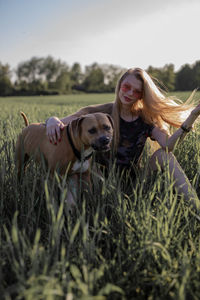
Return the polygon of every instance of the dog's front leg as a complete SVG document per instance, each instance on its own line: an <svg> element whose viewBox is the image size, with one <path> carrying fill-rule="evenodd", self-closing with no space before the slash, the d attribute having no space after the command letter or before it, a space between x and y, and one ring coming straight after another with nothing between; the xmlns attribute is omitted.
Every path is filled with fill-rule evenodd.
<svg viewBox="0 0 200 300"><path fill-rule="evenodd" d="M65 201L65 202L67 205L67 210L73 212L77 204L78 195L79 179L78 175L76 174L72 174L67 181L67 195Z"/></svg>
<svg viewBox="0 0 200 300"><path fill-rule="evenodd" d="M82 192L91 192L92 190L92 186L90 176L90 171L85 171L87 172L82 173Z"/></svg>
<svg viewBox="0 0 200 300"><path fill-rule="evenodd" d="M74 174L70 176L67 182L67 186L68 190L67 189L67 194L65 202L67 205L67 209L72 212L75 208L77 204L78 198L86 192L87 193L92 191L92 189L90 177L90 173L91 172L87 171L81 174Z"/></svg>
<svg viewBox="0 0 200 300"><path fill-rule="evenodd" d="M65 202L67 206L67 210L70 212L73 212L76 206L76 201L75 203L74 196L73 197L72 192L68 189L66 198Z"/></svg>

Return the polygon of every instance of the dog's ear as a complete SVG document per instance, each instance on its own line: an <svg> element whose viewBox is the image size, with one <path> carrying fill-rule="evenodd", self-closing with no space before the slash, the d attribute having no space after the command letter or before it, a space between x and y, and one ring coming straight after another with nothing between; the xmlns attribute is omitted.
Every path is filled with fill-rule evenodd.
<svg viewBox="0 0 200 300"><path fill-rule="evenodd" d="M112 117L108 114L106 114L106 115L110 122L113 129L114 129L114 122Z"/></svg>
<svg viewBox="0 0 200 300"><path fill-rule="evenodd" d="M80 135L81 133L81 124L84 118L84 116L82 116L76 119L71 121L70 124L71 129L74 136L77 136L77 134Z"/></svg>

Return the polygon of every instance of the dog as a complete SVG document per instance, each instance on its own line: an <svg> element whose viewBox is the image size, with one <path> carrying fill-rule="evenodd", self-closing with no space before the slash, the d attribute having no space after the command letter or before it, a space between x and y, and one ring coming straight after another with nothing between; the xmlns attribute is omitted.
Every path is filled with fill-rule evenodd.
<svg viewBox="0 0 200 300"><path fill-rule="evenodd" d="M94 151L106 151L110 150L113 137L113 121L110 115L103 113L96 113L84 115L70 122L61 132L61 141L56 145L51 144L46 134L46 127L44 123L33 123L29 125L29 122L25 114L21 112L23 118L26 126L18 137L16 144L16 161L18 177L19 181L21 179L26 168L26 166L30 158L33 157L36 162L40 163L42 158L43 157L52 175L57 170L62 177L67 173L69 188L66 202L71 206L75 205L76 192L71 192L77 190L77 183L80 177L90 186L90 170L89 170L91 158Z"/></svg>

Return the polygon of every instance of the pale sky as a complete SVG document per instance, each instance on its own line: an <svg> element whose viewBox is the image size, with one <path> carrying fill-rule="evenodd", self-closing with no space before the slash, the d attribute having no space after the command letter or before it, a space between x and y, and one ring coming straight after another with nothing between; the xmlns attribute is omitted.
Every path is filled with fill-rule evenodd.
<svg viewBox="0 0 200 300"><path fill-rule="evenodd" d="M52 56L65 62L70 66L75 62L79 62L83 68L95 62L102 64L112 64L127 68L136 67L147 68L148 66L161 67L172 62L177 70L186 63L192 64L200 58L200 0L75 0L0 0L0 62L9 64L14 69L20 62L28 60L33 56L40 57Z"/></svg>

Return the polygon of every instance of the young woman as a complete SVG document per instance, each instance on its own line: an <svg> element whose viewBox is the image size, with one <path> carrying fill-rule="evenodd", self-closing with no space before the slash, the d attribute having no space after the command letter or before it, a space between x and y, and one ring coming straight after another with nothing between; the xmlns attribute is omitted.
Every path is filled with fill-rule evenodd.
<svg viewBox="0 0 200 300"><path fill-rule="evenodd" d="M49 118L46 122L47 134L51 142L55 144L60 141L60 132L65 124L82 115L97 112L102 112L110 114L113 117L115 133L113 147L117 166L121 169L128 168L132 165L137 165L146 141L147 137L149 137L160 145L160 148L154 152L150 160L149 166L152 171L157 170L158 164L162 169L168 161L171 176L173 176L174 181L179 193L184 195L185 199L194 205L199 208L199 201L195 191L192 187L184 172L174 156L171 152L178 141L183 138L192 128L194 122L200 113L200 104L194 108L190 103L179 104L162 94L149 75L143 70L139 68L134 68L126 71L119 80L116 87L116 98L114 102L101 105L89 106L81 109L76 113L60 120L56 117ZM173 126L178 128L170 137L169 126Z"/></svg>

